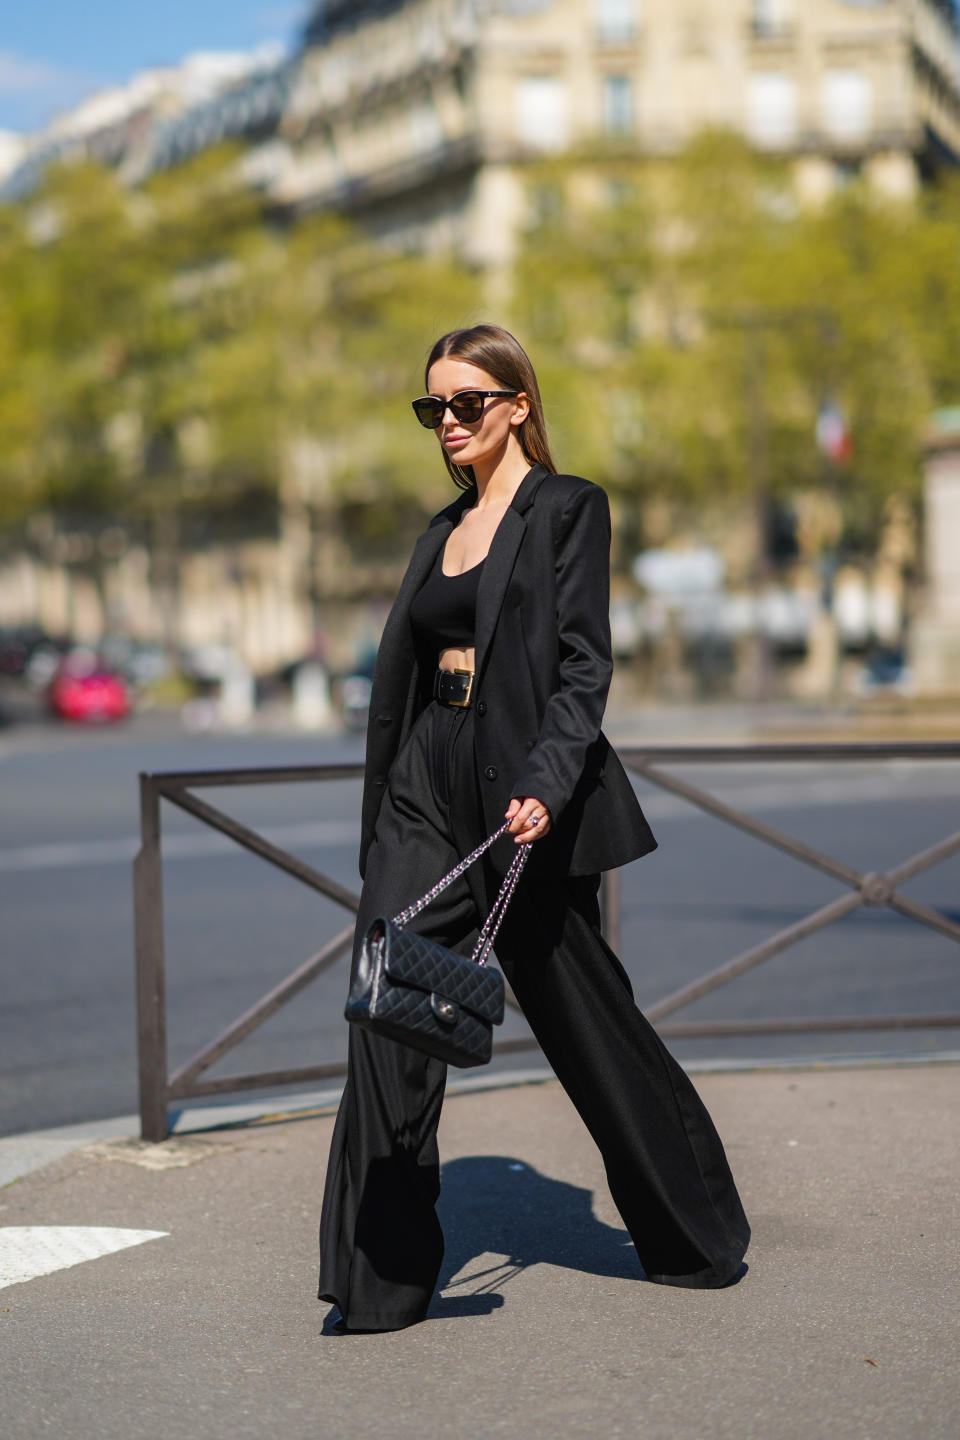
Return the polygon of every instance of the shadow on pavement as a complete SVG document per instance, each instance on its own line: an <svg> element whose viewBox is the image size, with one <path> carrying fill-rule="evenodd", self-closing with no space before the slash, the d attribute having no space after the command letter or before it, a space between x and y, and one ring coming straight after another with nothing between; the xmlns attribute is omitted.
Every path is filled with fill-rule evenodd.
<svg viewBox="0 0 960 1440"><path fill-rule="evenodd" d="M446 1240L445 1257L430 1315L436 1318L483 1314L504 1304L500 1288L532 1265L545 1263L597 1276L641 1280L645 1277L627 1232L598 1221L593 1214L591 1190L547 1177L516 1157L466 1156L447 1162L442 1168L442 1191L438 1209Z"/></svg>

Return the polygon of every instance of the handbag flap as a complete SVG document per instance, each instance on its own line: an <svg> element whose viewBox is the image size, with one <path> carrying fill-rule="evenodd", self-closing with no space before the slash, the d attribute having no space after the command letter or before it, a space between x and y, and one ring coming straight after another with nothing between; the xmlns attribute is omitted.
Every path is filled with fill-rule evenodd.
<svg viewBox="0 0 960 1440"><path fill-rule="evenodd" d="M388 921L381 919L373 922L367 933L368 939L375 929L384 933L383 969L393 982L405 984L454 1002L492 1025L501 1023L504 1012L504 981L499 971L490 970L423 937L398 928Z"/></svg>

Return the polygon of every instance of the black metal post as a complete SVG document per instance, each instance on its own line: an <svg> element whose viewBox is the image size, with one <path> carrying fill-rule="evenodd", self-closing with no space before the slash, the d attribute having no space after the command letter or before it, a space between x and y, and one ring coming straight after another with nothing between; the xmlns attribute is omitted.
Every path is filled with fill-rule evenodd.
<svg viewBox="0 0 960 1440"><path fill-rule="evenodd" d="M602 876L600 897L603 935L611 949L619 954L621 942L621 903L622 887L621 870L606 871Z"/></svg>
<svg viewBox="0 0 960 1440"><path fill-rule="evenodd" d="M166 1088L167 1084L167 1062L162 875L160 843L160 790L151 775L140 772L141 847L134 861L135 942L141 1136L145 1140L158 1143L169 1136Z"/></svg>

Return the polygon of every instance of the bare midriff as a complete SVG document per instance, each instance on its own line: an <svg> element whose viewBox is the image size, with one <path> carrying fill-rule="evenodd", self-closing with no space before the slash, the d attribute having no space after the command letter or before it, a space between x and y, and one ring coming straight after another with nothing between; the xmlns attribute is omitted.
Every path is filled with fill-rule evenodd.
<svg viewBox="0 0 960 1440"><path fill-rule="evenodd" d="M472 673L475 668L475 651L473 647L467 648L446 648L440 654L438 660L438 668L445 671L464 670Z"/></svg>

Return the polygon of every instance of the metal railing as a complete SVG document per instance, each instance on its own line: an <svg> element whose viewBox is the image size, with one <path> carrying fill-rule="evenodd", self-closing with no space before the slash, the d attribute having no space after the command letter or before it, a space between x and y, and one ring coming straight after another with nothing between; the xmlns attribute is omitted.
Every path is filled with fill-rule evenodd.
<svg viewBox="0 0 960 1440"><path fill-rule="evenodd" d="M346 1065L337 1062L273 1071L202 1079L205 1071L352 948L353 922L170 1075L167 1054L160 801L166 800L355 915L360 896L193 793L198 789L362 778L362 765L310 766L140 774L141 847L134 863L135 931L141 1131L145 1140L160 1141L169 1135L168 1106L175 1101L342 1077ZM902 894L898 886L960 851L960 829L887 872L860 872L660 768L664 764L706 764L960 759L960 742L907 742L897 743L800 744L741 746L653 746L619 751L624 764L647 781L849 887L848 892L645 1008L645 1014L668 1039L865 1030L960 1027L960 1013L782 1018L661 1024L668 1016L863 906L885 906L960 943L960 926L947 915ZM621 876L614 871L604 877L602 896L604 930L614 950L620 942ZM537 1048L532 1036L499 1041L495 1055Z"/></svg>

